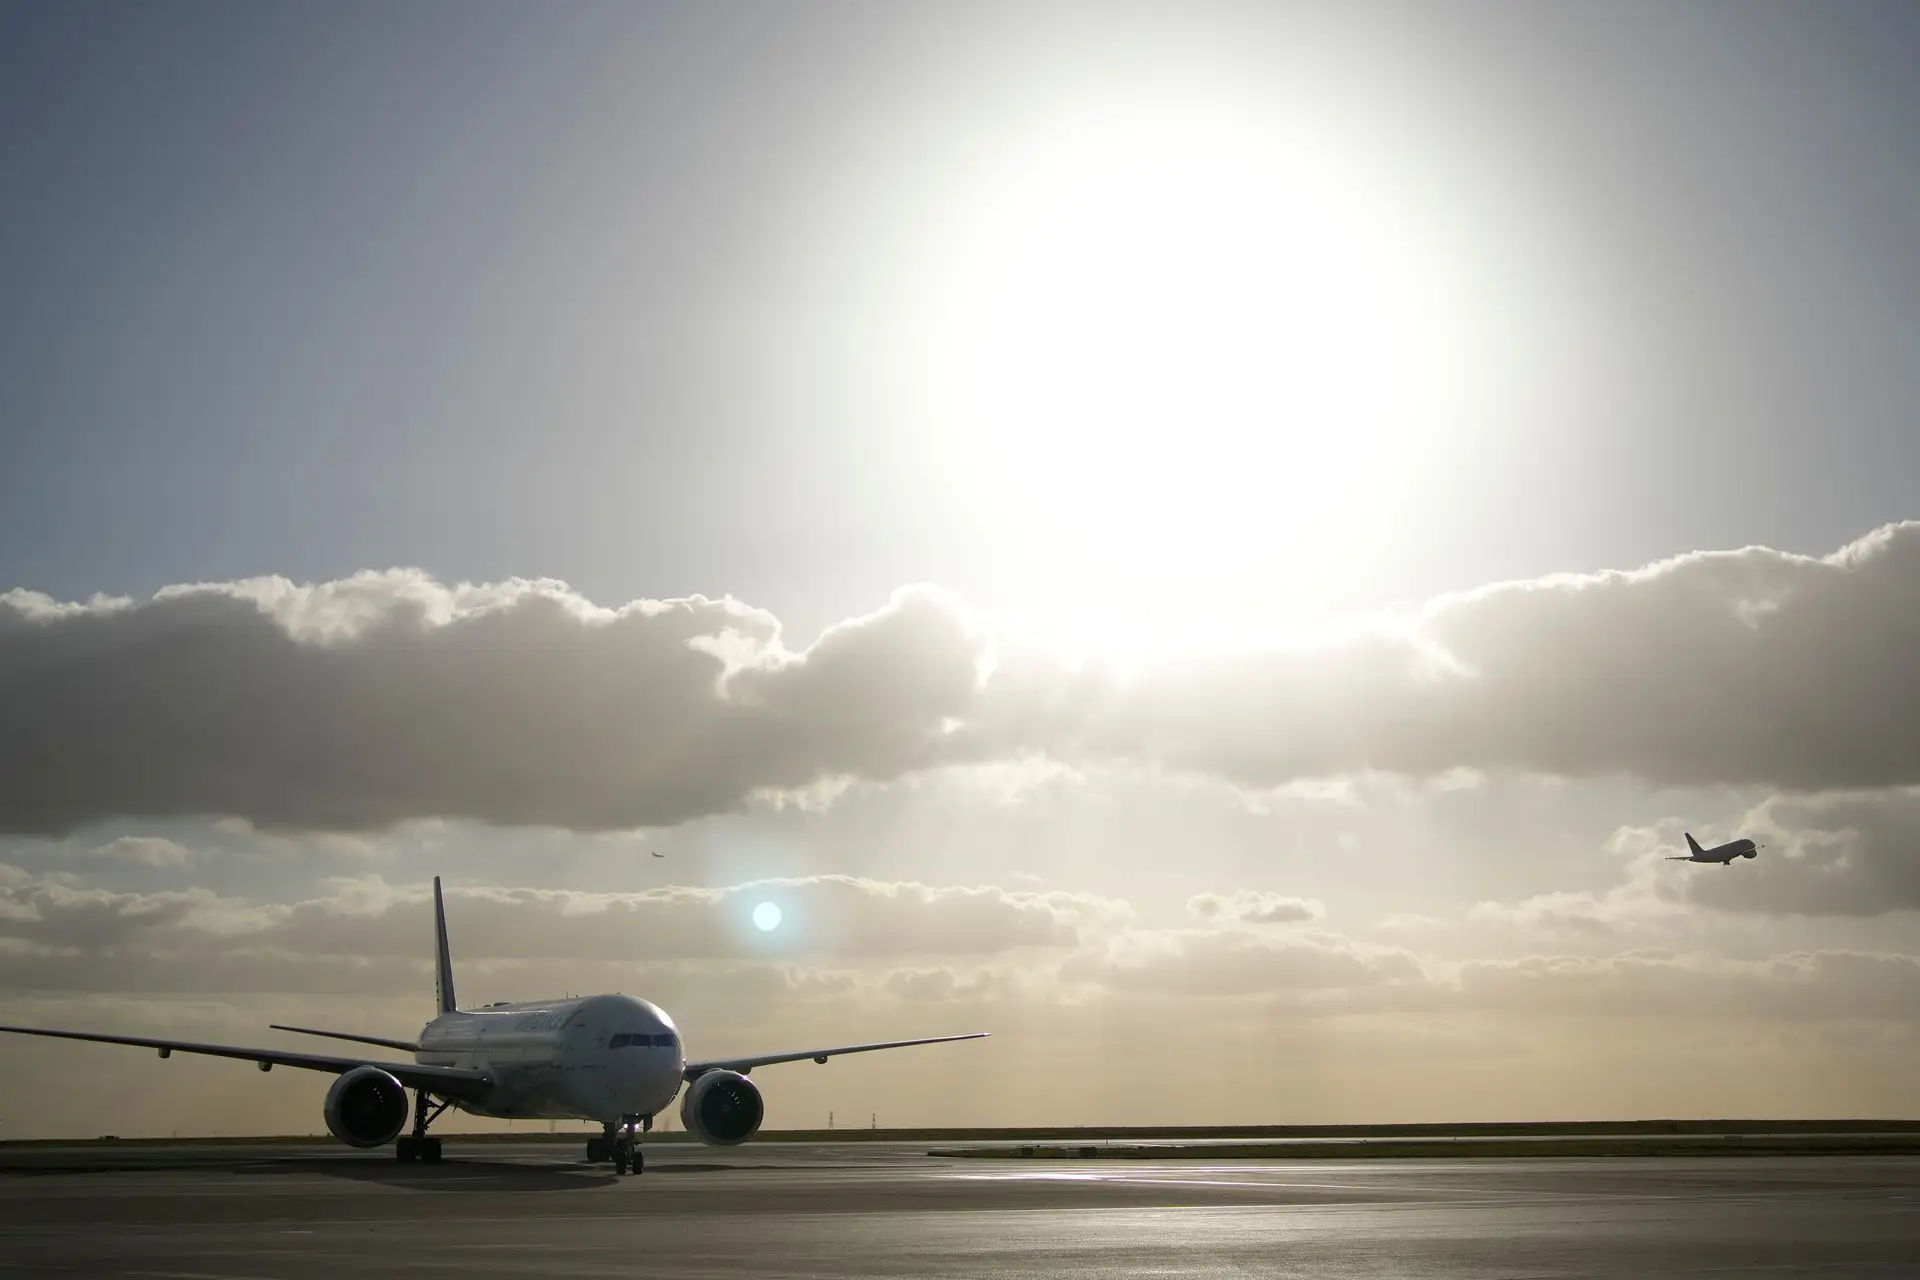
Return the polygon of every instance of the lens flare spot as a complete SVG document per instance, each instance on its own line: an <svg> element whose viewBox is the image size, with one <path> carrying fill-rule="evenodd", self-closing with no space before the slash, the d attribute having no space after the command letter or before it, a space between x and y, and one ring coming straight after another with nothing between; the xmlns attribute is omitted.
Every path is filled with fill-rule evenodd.
<svg viewBox="0 0 1920 1280"><path fill-rule="evenodd" d="M782 913L779 907L771 902L763 902L756 906L752 914L752 920L756 927L763 931L771 931L777 928L782 920Z"/></svg>

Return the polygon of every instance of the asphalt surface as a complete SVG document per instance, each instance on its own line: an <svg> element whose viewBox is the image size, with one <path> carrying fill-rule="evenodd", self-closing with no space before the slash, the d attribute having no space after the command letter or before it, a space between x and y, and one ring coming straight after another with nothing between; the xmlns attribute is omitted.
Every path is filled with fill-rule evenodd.
<svg viewBox="0 0 1920 1280"><path fill-rule="evenodd" d="M581 1162L579 1144L493 1146L448 1140L444 1164L399 1166L390 1155L301 1146L12 1148L0 1150L0 1277L115 1275L193 1280L489 1276L852 1276L1097 1278L1141 1275L1539 1280L1550 1277L1920 1276L1920 1158L1895 1156L1696 1159L1318 1160L1288 1164L1253 1160L1159 1162L942 1159L925 1156L926 1144L771 1144L723 1150L674 1145L653 1149L645 1176L625 1179Z"/></svg>

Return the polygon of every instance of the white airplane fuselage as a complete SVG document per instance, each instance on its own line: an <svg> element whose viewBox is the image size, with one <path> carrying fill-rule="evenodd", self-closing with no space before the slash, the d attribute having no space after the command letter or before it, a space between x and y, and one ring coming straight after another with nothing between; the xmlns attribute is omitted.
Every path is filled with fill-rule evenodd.
<svg viewBox="0 0 1920 1280"><path fill-rule="evenodd" d="M655 1004L632 996L610 994L576 998L494 1005L443 1013L425 1025L414 1058L421 1065L485 1070L496 1082L481 1101L457 1101L456 1107L473 1115L504 1119L553 1119L588 1118L610 1124L630 1116L650 1116L668 1109L681 1087L685 1068L684 1043L669 1016Z"/></svg>

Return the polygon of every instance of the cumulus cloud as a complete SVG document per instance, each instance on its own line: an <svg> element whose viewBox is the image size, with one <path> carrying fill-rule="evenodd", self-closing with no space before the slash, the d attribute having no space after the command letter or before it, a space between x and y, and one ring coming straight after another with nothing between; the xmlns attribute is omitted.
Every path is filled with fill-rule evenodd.
<svg viewBox="0 0 1920 1280"><path fill-rule="evenodd" d="M1742 860L1735 875L1688 880L1683 889L1690 901L1721 910L1814 916L1873 916L1896 911L1920 910L1920 790L1903 788L1873 792L1771 798L1757 809L1737 834L1750 835L1766 846L1754 860Z"/></svg>
<svg viewBox="0 0 1920 1280"><path fill-rule="evenodd" d="M1283 1007L1304 1017L1430 1019L1471 1015L1519 1030L1546 1019L1601 1017L1783 1024L1852 1021L1920 1028L1920 956L1830 947L1745 959L1702 951L1642 947L1608 953L1444 960L1408 946L1378 945L1316 928L1272 929L1235 920L1179 929L1137 929L1127 904L1093 896L820 877L636 894L587 894L491 886L456 889L449 904L457 971L467 1000L534 997L566 990L629 990L714 1022L776 1018L796 1008L977 1005L983 1030L1125 1002L1128 1008ZM292 1010L330 999L379 1005L384 1028L404 1032L431 992L426 894L374 878L335 882L326 896L289 903L252 902L204 890L123 894L0 866L0 953L11 1003L42 996L139 995L274 1001ZM791 938L760 936L741 926L752 904L772 895L801 927Z"/></svg>
<svg viewBox="0 0 1920 1280"><path fill-rule="evenodd" d="M1468 921L1475 924L1493 924L1529 933L1599 937L1654 928L1661 919L1685 911L1641 892L1636 884L1599 893L1560 891L1536 895L1516 903L1481 901L1467 912Z"/></svg>
<svg viewBox="0 0 1920 1280"><path fill-rule="evenodd" d="M832 627L804 652L786 649L775 618L737 602L699 597L599 608L554 581L450 586L401 570L303 588L277 578L171 588L148 600L64 604L21 590L0 597L0 829L45 834L115 815L227 814L270 827L352 830L435 816L599 830L668 824L736 808L755 795L830 796L839 779L887 780L931 766L1041 758L1075 764L1126 762L1260 789L1366 771L1445 779L1500 772L1629 776L1670 784L1744 783L1801 791L1920 784L1920 523L1898 523L1821 558L1757 548L1689 554L1632 571L1550 577L1445 596L1398 620L1318 644L1163 657L1133 668L1065 657L981 630L954 598L930 589L903 590L882 610Z"/></svg>
<svg viewBox="0 0 1920 1280"><path fill-rule="evenodd" d="M553 994L524 984L547 974L577 990L590 975L616 990L641 973L688 965L882 964L908 957L983 957L1030 949L1069 949L1094 933L1122 926L1132 915L1127 904L1095 895L872 881L839 875L759 881L717 888L664 888L626 895L486 886L448 891L449 933L458 968L482 983L514 985L525 996ZM387 992L413 983L430 990L430 895L419 886L392 886L378 878L335 881L327 895L289 903L256 903L200 889L153 893L116 892L13 871L0 877L0 942L12 988ZM751 925L752 908L763 900L778 903L785 916L778 931L764 934Z"/></svg>
<svg viewBox="0 0 1920 1280"><path fill-rule="evenodd" d="M246 904L201 888L145 893L123 893L75 884L69 875L36 876L15 870L0 879L0 941L12 944L17 955L35 948L66 954L111 950L149 938L178 936L182 932L215 938L252 925Z"/></svg>
<svg viewBox="0 0 1920 1280"><path fill-rule="evenodd" d="M1659 1020L1708 1018L1760 1025L1841 1020L1875 1021L1920 1026L1920 955L1840 949L1799 950L1747 960L1705 951L1642 947L1599 954L1539 953L1517 957L1444 961L1403 947L1377 946L1328 932L1296 936L1239 930L1129 932L1078 951L1058 969L1063 983L1092 985L1114 994L1178 999L1258 997L1285 1004L1303 1014L1420 1017L1472 1014L1527 1023L1544 1018L1626 1017Z"/></svg>
<svg viewBox="0 0 1920 1280"><path fill-rule="evenodd" d="M1078 952L1060 968L1064 981L1092 984L1116 991L1191 996L1241 996L1273 994L1328 996L1385 983L1423 983L1426 975L1414 953L1400 948L1374 946L1332 934L1280 935L1244 929L1135 931L1124 934L1105 947Z"/></svg>
<svg viewBox="0 0 1920 1280"><path fill-rule="evenodd" d="M1236 921L1254 924L1287 924L1321 919L1325 913L1323 904L1315 899L1299 899L1266 891L1242 889L1228 895L1205 893L1190 897L1186 903L1188 914L1205 921Z"/></svg>
<svg viewBox="0 0 1920 1280"><path fill-rule="evenodd" d="M1535 895L1519 902L1481 901L1467 912L1468 923L1497 926L1527 934L1597 938L1671 928L1698 916L1685 899L1688 885L1696 882L1671 866L1667 859L1685 853L1679 823L1673 819L1657 827L1622 827L1607 840L1607 851L1625 863L1625 880L1603 891L1558 891Z"/></svg>
<svg viewBox="0 0 1920 1280"><path fill-rule="evenodd" d="M1456 976L1457 1003L1465 1007L1513 1014L1660 1017L1711 1016L1724 1019L1793 1020L1874 1019L1910 1022L1920 1018L1920 956L1838 950L1801 951L1755 960L1650 949L1600 956L1538 955L1515 960L1479 960L1459 965Z"/></svg>
<svg viewBox="0 0 1920 1280"><path fill-rule="evenodd" d="M1516 903L1483 901L1468 911L1468 921L1523 928L1534 932L1596 935L1670 928L1700 919L1702 912L1815 917L1870 917L1920 909L1920 788L1894 788L1885 790L1768 797L1737 823L1721 828L1693 826L1694 835L1706 846L1747 835L1763 845L1758 857L1726 867L1686 867L1667 861L1686 854L1682 819L1669 818L1653 826L1619 828L1608 841L1609 850L1624 861L1624 880L1606 890L1540 894Z"/></svg>
<svg viewBox="0 0 1920 1280"><path fill-rule="evenodd" d="M1920 669L1910 659L1920 642L1920 522L1888 526L1823 559L1759 548L1690 554L1635 570L1499 584L1434 600L1394 629L1361 632L1317 646L1194 656L1129 673L1031 650L1005 657L970 728L999 749L1017 745L1071 757L1133 759L1263 788L1310 776L1374 771L1441 777L1460 770L1529 772L1570 776L1626 775L1667 784L1747 783L1807 790L1920 782Z"/></svg>
<svg viewBox="0 0 1920 1280"><path fill-rule="evenodd" d="M939 758L944 721L967 710L981 645L955 604L931 591L903 591L881 612L833 627L803 654L784 649L773 617L730 600L643 601L601 610L555 582L447 588L418 573L394 571L305 588L277 579L168 589L147 603L62 607L20 591L0 597L0 719L11 729L0 743L0 824L12 831L57 831L112 814L230 814L264 826L361 829L439 815L595 829L667 824L735 807L758 789L807 787L839 774L887 779Z"/></svg>
<svg viewBox="0 0 1920 1280"><path fill-rule="evenodd" d="M986 1002L1005 1003L1024 1000L1034 1003L1050 1002L1057 998L1058 992L1047 971L1003 966L969 970L941 967L892 970L880 980L877 988L884 994L905 1002L947 1004L959 1002Z"/></svg>
<svg viewBox="0 0 1920 1280"><path fill-rule="evenodd" d="M137 862L155 868L184 867L193 855L190 849L172 840L156 837L122 836L90 850L88 856L93 858Z"/></svg>

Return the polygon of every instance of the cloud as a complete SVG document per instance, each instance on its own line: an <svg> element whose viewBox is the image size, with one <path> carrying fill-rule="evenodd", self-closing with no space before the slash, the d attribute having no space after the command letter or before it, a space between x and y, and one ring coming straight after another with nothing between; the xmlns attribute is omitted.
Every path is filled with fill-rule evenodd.
<svg viewBox="0 0 1920 1280"><path fill-rule="evenodd" d="M123 836L89 850L88 856L95 858L134 861L156 868L185 866L193 855L190 849L169 839L154 837Z"/></svg>
<svg viewBox="0 0 1920 1280"><path fill-rule="evenodd" d="M1189 914L1204 921L1236 921L1255 924L1279 924L1303 922L1322 918L1325 913L1324 905L1317 900L1293 898L1266 891L1242 889L1228 895L1204 893L1189 898L1186 905Z"/></svg>
<svg viewBox="0 0 1920 1280"><path fill-rule="evenodd" d="M1744 1021L1754 1025L1852 1020L1881 1021L1920 1027L1920 955L1841 949L1798 950L1749 960L1707 952L1642 947L1598 955L1550 953L1448 962L1401 947L1372 945L1335 934L1284 935L1234 930L1129 932L1085 947L1059 966L1061 982L1098 987L1113 995L1181 999L1216 997L1278 1001L1305 1015L1441 1018L1469 1014L1528 1023L1549 1019L1602 1017Z"/></svg>
<svg viewBox="0 0 1920 1280"><path fill-rule="evenodd" d="M448 588L421 574L394 570L306 588L278 579L171 588L140 605L60 606L20 591L0 596L0 717L11 729L0 742L0 828L22 832L56 832L111 815L233 815L267 827L352 830L441 815L597 830L668 824L737 807L759 790L808 787L842 774L883 780L940 758L943 722L966 711L981 645L954 602L930 590L901 591L882 611L832 627L804 654L784 649L773 617L730 600L643 601L607 611L548 581Z"/></svg>
<svg viewBox="0 0 1920 1280"><path fill-rule="evenodd" d="M1686 886L1694 881L1678 875L1667 859L1684 851L1677 819L1655 827L1619 827L1607 841L1608 851L1626 864L1626 879L1604 891L1559 891L1536 895L1516 903L1481 901L1468 910L1469 924L1491 924L1530 935L1595 939L1625 934L1653 932L1697 919L1698 914L1685 898Z"/></svg>
<svg viewBox="0 0 1920 1280"><path fill-rule="evenodd" d="M1046 972L1002 966L964 971L943 967L893 970L877 984L884 994L905 1002L947 1004L962 1002L992 1002L1003 1003L1021 1001L1044 1005L1057 999L1059 993Z"/></svg>
<svg viewBox="0 0 1920 1280"><path fill-rule="evenodd" d="M930 766L1043 759L1075 766L1121 763L1214 778L1254 791L1368 771L1445 780L1514 772L1583 777L1621 775L1667 784L1754 784L1804 792L1920 783L1920 523L1892 524L1823 559L1760 548L1689 554L1633 571L1547 577L1441 597L1403 618L1311 645L1164 656L1134 667L1064 656L981 630L957 599L928 587L900 591L883 610L833 626L805 651L787 650L774 617L737 602L696 597L601 608L549 580L451 587L399 569L310 587L275 579L169 588L149 600L67 605L17 590L0 602L0 830L47 834L113 816L235 815L264 827L363 830L431 816L602 830L669 824L731 810L768 793L817 804L847 778L886 781Z"/></svg>
<svg viewBox="0 0 1920 1280"><path fill-rule="evenodd" d="M1112 996L1276 999L1310 1011L1423 1015L1452 1011L1668 1014L1701 1011L1774 1016L1909 1016L1900 983L1920 965L1912 956L1800 951L1755 962L1647 948L1613 954L1443 961L1406 946L1378 945L1316 928L1276 930L1215 914L1204 928L1142 929L1127 902L1090 894L874 881L840 875L616 894L492 886L452 887L447 907L457 970L467 999L535 997L561 990L632 990L703 1007L769 1008L781 1001L881 997L917 1004L962 1001L1052 1007ZM285 903L251 901L202 888L148 893L118 892L0 866L0 944L11 991L378 997L431 992L429 891L370 877L330 881L326 894ZM747 923L754 903L779 901L788 917L776 934L760 934ZM1245 891L1208 897L1255 912L1294 900Z"/></svg>
<svg viewBox="0 0 1920 1280"><path fill-rule="evenodd" d="M1282 929L1214 916L1197 928L1139 929L1127 903L1095 895L861 880L843 875L609 895L491 885L455 887L449 906L460 988L467 1002L622 989L663 1003L702 1055L978 1030L993 1032L978 1056L904 1055L769 1075L769 1097L792 1125L819 1123L829 1109L959 1124L937 1100L1014 1080L973 1122L1106 1122L1118 1114L1171 1123L1232 1122L1208 1090L1165 1091L1164 1062L1132 1051L1142 1042L1190 1046L1204 1064L1257 1063L1277 1121L1377 1118L1384 1097L1397 1118L1527 1118L1542 1115L1821 1113L1897 1106L1920 1030L1920 956L1862 948L1794 949L1746 960L1693 948L1441 960L1419 945L1375 946L1300 922ZM248 1043L301 1043L265 1030L272 1021L408 1036L432 1013L427 892L370 876L329 882L322 893L289 902L254 901L202 888L163 893L112 892L0 865L0 1021ZM0 1038L0 1066L37 1133L313 1130L325 1079L213 1062ZM803 931L770 937L735 928L761 896L777 896ZM75 1087L106 1102L74 1108ZM1213 895L1258 904L1265 894Z"/></svg>
<svg viewBox="0 0 1920 1280"><path fill-rule="evenodd" d="M1920 956L1839 950L1801 951L1755 960L1737 960L1709 954L1643 950L1604 956L1534 956L1513 960L1478 960L1461 965L1457 972L1457 1002L1464 1007L1533 1016L1622 1016L1814 1021L1844 1019L1920 1020Z"/></svg>
<svg viewBox="0 0 1920 1280"><path fill-rule="evenodd" d="M1602 935L1678 927L1709 912L1800 917L1870 917L1920 909L1920 789L1896 788L1887 790L1768 797L1737 822L1723 828L1692 824L1693 834L1707 847L1746 834L1763 845L1758 857L1725 867L1691 867L1667 861L1686 854L1683 819L1669 818L1652 826L1618 828L1607 848L1625 861L1625 879L1607 890L1541 894L1516 903L1481 902L1468 911L1468 922L1497 924L1541 934Z"/></svg>
<svg viewBox="0 0 1920 1280"><path fill-rule="evenodd" d="M1405 949L1373 946L1330 934L1284 935L1237 929L1134 931L1121 936L1103 949L1078 952L1060 968L1064 981L1093 984L1115 991L1202 997L1225 997L1276 994L1328 996L1385 983L1424 983L1425 974L1417 958Z"/></svg>
<svg viewBox="0 0 1920 1280"><path fill-rule="evenodd" d="M555 990L597 980L607 989L627 989L642 974L686 976L685 965L707 966L709 977L732 966L881 965L907 957L984 957L1031 949L1066 950L1131 918L1127 904L1095 895L872 881L843 875L758 881L717 888L666 888L625 895L490 886L449 889L449 936L459 972L494 990L505 984L527 998L552 993L530 985L550 976ZM373 878L334 881L328 895L285 904L251 902L202 889L126 894L13 871L0 877L0 954L6 954L10 989L229 991L309 991L389 993L397 987L430 990L430 891ZM780 904L785 917L778 931L763 934L749 923L753 906L766 899Z"/></svg>
<svg viewBox="0 0 1920 1280"><path fill-rule="evenodd" d="M1920 910L1920 790L1903 788L1871 792L1768 798L1732 833L1711 833L1711 840L1749 834L1765 846L1755 859L1742 861L1725 876L1690 878L1676 892L1695 904L1726 911L1812 916L1874 916L1897 911Z"/></svg>
<svg viewBox="0 0 1920 1280"><path fill-rule="evenodd" d="M1131 671L1028 649L1005 653L967 730L991 751L1026 749L1078 760L1135 760L1264 789L1306 777L1378 771L1434 778L1506 771L1584 777L1623 775L1664 784L1750 784L1802 790L1920 783L1920 604L1920 522L1887 526L1823 559L1759 548L1685 555L1633 571L1554 576L1437 598L1399 623L1310 646L1192 655Z"/></svg>
<svg viewBox="0 0 1920 1280"><path fill-rule="evenodd" d="M12 944L19 955L35 947L64 954L111 950L156 937L169 937L185 933L214 939L251 926L246 904L200 888L147 893L123 893L77 885L66 875L33 876L10 867L11 874L0 876L0 940Z"/></svg>

